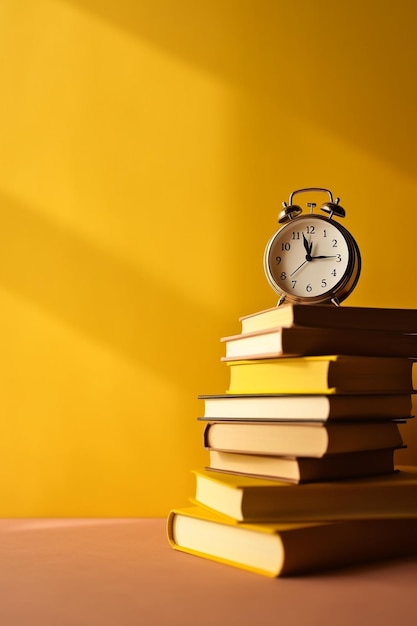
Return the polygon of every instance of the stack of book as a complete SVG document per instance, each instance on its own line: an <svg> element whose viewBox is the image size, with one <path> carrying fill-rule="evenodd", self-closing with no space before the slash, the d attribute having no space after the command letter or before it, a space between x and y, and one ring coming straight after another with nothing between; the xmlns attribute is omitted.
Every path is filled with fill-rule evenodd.
<svg viewBox="0 0 417 626"><path fill-rule="evenodd" d="M168 539L175 549L271 576L286 575L417 553L417 467L396 467L395 453L404 443L400 425L412 417L413 363L417 356L417 309L399 309L294 305L287 304L241 318L241 333L223 338L225 353L223 360L229 368L230 382L226 394L199 396L204 403L204 445L209 454L209 467L194 471L196 484L191 506L172 510L168 518Z"/></svg>

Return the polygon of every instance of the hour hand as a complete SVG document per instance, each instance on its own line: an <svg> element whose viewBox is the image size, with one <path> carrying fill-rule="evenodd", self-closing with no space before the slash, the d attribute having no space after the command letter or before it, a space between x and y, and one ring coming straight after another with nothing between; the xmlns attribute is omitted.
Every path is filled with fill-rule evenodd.
<svg viewBox="0 0 417 626"><path fill-rule="evenodd" d="M311 257L312 243L309 244L303 232L303 244L307 254L306 253L306 258L307 260L311 260Z"/></svg>

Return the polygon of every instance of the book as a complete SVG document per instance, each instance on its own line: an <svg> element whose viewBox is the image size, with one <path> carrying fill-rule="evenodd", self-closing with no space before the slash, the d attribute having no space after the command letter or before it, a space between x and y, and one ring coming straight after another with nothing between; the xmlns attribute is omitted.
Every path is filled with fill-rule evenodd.
<svg viewBox="0 0 417 626"><path fill-rule="evenodd" d="M277 327L264 330L224 337L220 340L225 344L225 356L221 357L221 361L264 358L273 358L283 356L304 356L332 354L366 356L395 357L417 358L417 334L406 334L397 332L360 329L338 329L318 327L313 328L301 327Z"/></svg>
<svg viewBox="0 0 417 626"><path fill-rule="evenodd" d="M225 420L255 420L309 421L362 420L402 418L406 419L412 416L412 394L372 395L341 395L259 394L219 394L217 395L199 395L198 398L204 402L204 415L197 419L204 420L220 419Z"/></svg>
<svg viewBox="0 0 417 626"><path fill-rule="evenodd" d="M395 469L394 460L395 449L380 449L361 452L325 455L321 458L286 456L277 456L233 453L214 450L209 450L209 465L208 470L274 479L296 483L317 482L392 473Z"/></svg>
<svg viewBox="0 0 417 626"><path fill-rule="evenodd" d="M276 327L304 326L309 327L347 328L394 331L406 333L417 333L417 309L365 307L357 307L325 305L307 305L286 303L280 306L259 311L240 318L241 332L246 333Z"/></svg>
<svg viewBox="0 0 417 626"><path fill-rule="evenodd" d="M300 523L238 524L232 520L199 507L183 507L170 511L167 521L167 534L170 545L176 550L270 577L286 576L354 565L379 560L411 555L417 553L417 519L371 519L324 523Z"/></svg>
<svg viewBox="0 0 417 626"><path fill-rule="evenodd" d="M357 393L380 394L413 393L413 360L403 358L328 355L320 356L234 361L228 361L230 380L228 393L237 394L268 394L272 393L317 394L325 395L338 393L345 394Z"/></svg>
<svg viewBox="0 0 417 626"><path fill-rule="evenodd" d="M332 482L315 482L299 484L204 470L193 470L196 479L195 494L191 499L194 504L203 506L239 521L256 522L301 522L380 518L385 519L407 517L417 518L417 467L409 466L399 466L397 471L392 474L343 480Z"/></svg>
<svg viewBox="0 0 417 626"><path fill-rule="evenodd" d="M398 424L394 421L378 422L339 422L331 424L324 423L302 422L293 423L285 422L245 422L214 421L206 424L203 432L204 446L208 449L249 454L255 454L279 456L299 456L320 458L325 455L388 448L402 447L403 441Z"/></svg>

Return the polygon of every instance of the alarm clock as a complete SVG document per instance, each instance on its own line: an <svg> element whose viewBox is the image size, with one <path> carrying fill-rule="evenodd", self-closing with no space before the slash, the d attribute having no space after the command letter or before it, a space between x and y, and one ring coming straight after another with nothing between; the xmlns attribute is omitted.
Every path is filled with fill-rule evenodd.
<svg viewBox="0 0 417 626"><path fill-rule="evenodd" d="M361 272L361 257L358 245L350 232L333 218L345 218L345 211L339 204L340 198L333 199L332 191L324 188L310 187L296 190L290 194L288 204L283 202L283 210L279 213L278 222L283 225L271 238L267 244L264 255L264 270L269 284L280 296L277 307L286 301L294 303L309 304L330 304L339 305L355 288ZM309 213L304 213L301 207L293 203L293 197L299 193L322 192L328 194L328 201L319 208L325 215L314 213L315 203L308 202Z"/></svg>

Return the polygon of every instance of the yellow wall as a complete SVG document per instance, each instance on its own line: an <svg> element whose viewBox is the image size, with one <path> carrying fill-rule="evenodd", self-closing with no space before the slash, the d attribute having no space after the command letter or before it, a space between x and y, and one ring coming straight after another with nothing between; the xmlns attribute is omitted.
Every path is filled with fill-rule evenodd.
<svg viewBox="0 0 417 626"><path fill-rule="evenodd" d="M417 5L411 0L382 7L377 0L222 1L162 0L4 0L0 7L0 344L0 515L165 515L171 506L185 504L192 490L191 468L206 462L196 417L202 409L196 395L224 391L228 380L220 360L219 336L239 331L238 317L277 302L262 273L264 245L275 230L280 204L294 189L307 186L330 187L347 211L346 226L355 234L363 254L363 274L348 303L354 305L417 307L416 275L417 181L415 174L417 131L415 80ZM417 463L417 429L412 423L404 433L410 447L402 458Z"/></svg>

